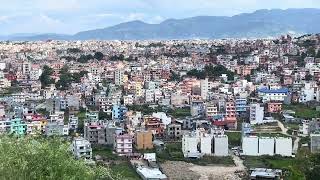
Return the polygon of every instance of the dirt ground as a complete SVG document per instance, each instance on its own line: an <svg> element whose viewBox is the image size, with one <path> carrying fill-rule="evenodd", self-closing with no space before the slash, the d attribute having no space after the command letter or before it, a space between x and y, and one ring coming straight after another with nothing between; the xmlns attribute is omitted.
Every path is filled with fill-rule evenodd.
<svg viewBox="0 0 320 180"><path fill-rule="evenodd" d="M163 172L168 176L170 180L241 180L240 176L244 174L245 170L245 166L244 168L242 161L239 158L234 156L233 159L234 157L235 166L216 166L212 165L208 166L203 166L195 165L193 164L180 161L168 161L162 164L161 165Z"/></svg>

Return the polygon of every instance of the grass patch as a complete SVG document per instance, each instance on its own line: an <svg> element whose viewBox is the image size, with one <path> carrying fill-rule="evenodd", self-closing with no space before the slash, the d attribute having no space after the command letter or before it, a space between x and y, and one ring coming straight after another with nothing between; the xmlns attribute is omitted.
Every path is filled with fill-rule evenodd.
<svg viewBox="0 0 320 180"><path fill-rule="evenodd" d="M120 157L115 154L113 154L113 150L112 147L97 146L93 146L92 149L93 156L99 155L100 156L105 159L110 160L118 160L122 158Z"/></svg>
<svg viewBox="0 0 320 180"><path fill-rule="evenodd" d="M303 104L294 104L290 105L284 105L284 109L287 110L291 110L295 111L295 116L298 118L304 118L309 119L313 118L320 117L320 111L316 111L316 107L312 106L308 106Z"/></svg>
<svg viewBox="0 0 320 180"><path fill-rule="evenodd" d="M166 143L165 149L157 152L157 157L159 162L170 161L182 161L195 164L206 166L205 165L219 164L224 165L235 165L231 156L224 157L210 156L205 156L200 159L192 159L184 158L183 152L182 151L182 147L181 143L168 143L167 145Z"/></svg>
<svg viewBox="0 0 320 180"><path fill-rule="evenodd" d="M139 175L136 173L135 169L131 166L130 162L125 161L118 164L110 164L110 170L111 170L113 174L117 175L118 174L123 178L127 180L139 180L141 179Z"/></svg>
<svg viewBox="0 0 320 180"><path fill-rule="evenodd" d="M228 132L224 133L228 136L228 142L231 147L238 146L242 145L241 144L241 132Z"/></svg>
<svg viewBox="0 0 320 180"><path fill-rule="evenodd" d="M268 156L252 157L246 156L244 159L244 165L249 168L264 168L279 169L283 170L284 175L284 179L297 180L304 179L304 175L297 165L297 160L293 158L289 158L277 156L272 156L274 157Z"/></svg>

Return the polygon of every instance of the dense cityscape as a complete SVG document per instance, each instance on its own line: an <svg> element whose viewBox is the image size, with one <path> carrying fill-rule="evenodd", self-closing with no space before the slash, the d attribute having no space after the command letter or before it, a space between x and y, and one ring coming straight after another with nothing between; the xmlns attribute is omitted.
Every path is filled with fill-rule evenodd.
<svg viewBox="0 0 320 180"><path fill-rule="evenodd" d="M85 179L257 179L317 179L319 175L320 127L320 36L311 34L298 37L287 35L271 39L172 40L154 41L59 41L55 40L39 41L4 41L0 43L0 131L2 135L0 150L5 153L0 160L6 164L1 164L0 171L3 177L18 179L28 176L32 179L70 179L81 176ZM47 168L55 163L64 163L52 168L54 175ZM35 153L38 157L33 161L28 161ZM43 175L33 172L43 168ZM70 173L67 177L60 166ZM15 147L10 146L11 141L15 141ZM13 159L21 163L16 164Z"/></svg>

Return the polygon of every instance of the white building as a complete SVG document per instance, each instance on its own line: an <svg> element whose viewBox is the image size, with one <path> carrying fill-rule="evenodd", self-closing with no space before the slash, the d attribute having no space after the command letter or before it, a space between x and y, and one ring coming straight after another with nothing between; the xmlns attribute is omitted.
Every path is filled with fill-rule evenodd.
<svg viewBox="0 0 320 180"><path fill-rule="evenodd" d="M182 151L184 155L184 157L197 157L197 159L201 155L198 149L199 138L194 132L188 135L184 135L182 139ZM211 144L210 145L211 147Z"/></svg>
<svg viewBox="0 0 320 180"><path fill-rule="evenodd" d="M208 134L203 134L200 138L200 151L202 155L210 155L208 156L212 155L212 145L211 147L212 141L212 136Z"/></svg>
<svg viewBox="0 0 320 180"><path fill-rule="evenodd" d="M259 155L268 155L273 156L274 154L275 142L274 138L265 137L263 138L259 138Z"/></svg>
<svg viewBox="0 0 320 180"><path fill-rule="evenodd" d="M160 119L162 122L163 123L166 125L167 125L171 124L172 120L170 116L169 118L166 114L167 113L161 112L156 112L158 113L153 113L152 116L153 117Z"/></svg>
<svg viewBox="0 0 320 180"><path fill-rule="evenodd" d="M303 124L299 126L299 135L302 136L308 136L310 131L309 130L309 124L310 124L309 120L303 120L302 123Z"/></svg>
<svg viewBox="0 0 320 180"><path fill-rule="evenodd" d="M314 83L305 83L305 85L303 89L302 87L301 93L299 97L299 102L304 103L311 101L320 101L320 91L318 85Z"/></svg>
<svg viewBox="0 0 320 180"><path fill-rule="evenodd" d="M208 91L208 79L207 78L205 79L200 81L200 86L201 96L205 101L207 99Z"/></svg>
<svg viewBox="0 0 320 180"><path fill-rule="evenodd" d="M261 88L263 89L259 89L258 92L259 97L261 98L264 103L270 101L284 101L288 94L288 89L286 88L273 89Z"/></svg>
<svg viewBox="0 0 320 180"><path fill-rule="evenodd" d="M243 137L242 141L242 145L243 155L252 156L257 156L259 155L258 142L259 141L258 137L254 136L251 136L247 137Z"/></svg>
<svg viewBox="0 0 320 180"><path fill-rule="evenodd" d="M92 150L91 145L89 141L81 137L79 138L75 138L72 143L71 145L72 147L72 152L75 157L75 158L79 159L81 158L88 159L92 159Z"/></svg>
<svg viewBox="0 0 320 180"><path fill-rule="evenodd" d="M224 135L216 135L218 136L214 136L214 155L217 156L228 156L228 136Z"/></svg>
<svg viewBox="0 0 320 180"><path fill-rule="evenodd" d="M121 69L117 69L114 73L114 79L115 85L119 86L122 85L123 85L124 81L124 71Z"/></svg>
<svg viewBox="0 0 320 180"><path fill-rule="evenodd" d="M270 137L261 137L259 138L255 136L250 136L248 137L243 137L242 144L243 155L252 156L257 156L268 155L272 156L275 155L288 156L292 156L292 138L288 138L278 137L274 138Z"/></svg>
<svg viewBox="0 0 320 180"><path fill-rule="evenodd" d="M264 107L261 107L260 104L256 103L250 105L250 124L261 124L263 123L264 113Z"/></svg>
<svg viewBox="0 0 320 180"><path fill-rule="evenodd" d="M310 134L311 144L311 148L310 148L312 153L319 153L320 151L320 134Z"/></svg>
<svg viewBox="0 0 320 180"><path fill-rule="evenodd" d="M293 144L292 143L292 139L290 138L286 138L278 137L280 138L275 138L275 154L283 156L292 156L292 148Z"/></svg>

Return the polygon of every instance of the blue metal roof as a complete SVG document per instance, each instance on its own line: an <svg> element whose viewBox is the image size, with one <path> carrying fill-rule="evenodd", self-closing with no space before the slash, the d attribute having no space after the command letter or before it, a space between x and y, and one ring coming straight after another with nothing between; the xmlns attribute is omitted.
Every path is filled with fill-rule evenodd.
<svg viewBox="0 0 320 180"><path fill-rule="evenodd" d="M273 89L263 88L262 88L258 90L258 92L265 93L286 93L286 95L289 91L288 88Z"/></svg>

